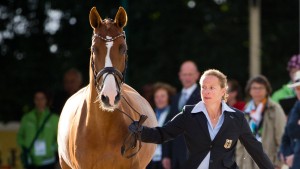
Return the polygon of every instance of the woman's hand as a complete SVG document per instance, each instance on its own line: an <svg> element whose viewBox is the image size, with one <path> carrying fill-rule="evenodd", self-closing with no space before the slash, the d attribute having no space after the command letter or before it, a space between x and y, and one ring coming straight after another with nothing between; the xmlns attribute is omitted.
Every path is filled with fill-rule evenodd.
<svg viewBox="0 0 300 169"><path fill-rule="evenodd" d="M294 154L287 156L286 159L286 164L290 167L292 167L294 158Z"/></svg>
<svg viewBox="0 0 300 169"><path fill-rule="evenodd" d="M275 169L281 169L283 167L279 166L276 165L274 168Z"/></svg>
<svg viewBox="0 0 300 169"><path fill-rule="evenodd" d="M171 159L167 157L164 157L162 160L162 165L164 169L171 169Z"/></svg>
<svg viewBox="0 0 300 169"><path fill-rule="evenodd" d="M140 114L140 118L139 121L134 121L128 126L130 127L128 127L131 132L135 134L138 134L142 132L143 128L142 124L145 122L148 117L147 116L142 114L141 116Z"/></svg>
<svg viewBox="0 0 300 169"><path fill-rule="evenodd" d="M284 155L281 153L279 153L280 161L284 163L285 165L286 163L286 161Z"/></svg>
<svg viewBox="0 0 300 169"><path fill-rule="evenodd" d="M128 126L130 127L128 127L131 132L135 134L141 133L141 132L143 128L143 126L141 125L139 125L139 121L134 121Z"/></svg>

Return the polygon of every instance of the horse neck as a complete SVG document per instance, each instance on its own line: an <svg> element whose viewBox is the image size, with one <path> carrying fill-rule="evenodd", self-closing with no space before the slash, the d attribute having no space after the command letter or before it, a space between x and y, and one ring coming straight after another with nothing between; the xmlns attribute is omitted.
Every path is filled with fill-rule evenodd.
<svg viewBox="0 0 300 169"><path fill-rule="evenodd" d="M109 112L105 111L100 108L99 101L97 100L98 94L96 90L94 76L93 72L91 66L89 71L90 77L89 89L89 93L86 99L87 101L87 113L86 122L87 124L93 126L91 127L105 126L110 125L114 123L113 121L119 121L117 122L124 121L123 117L121 114L121 113L115 111L113 112Z"/></svg>

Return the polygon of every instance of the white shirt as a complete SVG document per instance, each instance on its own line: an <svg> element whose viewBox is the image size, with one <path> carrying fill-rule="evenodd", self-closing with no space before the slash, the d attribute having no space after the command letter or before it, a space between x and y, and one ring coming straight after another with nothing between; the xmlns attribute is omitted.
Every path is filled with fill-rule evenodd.
<svg viewBox="0 0 300 169"><path fill-rule="evenodd" d="M189 99L192 94L197 87L197 84L193 84L191 87L187 88L183 88L181 91L181 93L186 93L186 98Z"/></svg>
<svg viewBox="0 0 300 169"><path fill-rule="evenodd" d="M170 107L168 107L162 112L161 113L158 119L158 126L161 127L163 126L166 118L169 113ZM158 144L156 148L155 152L153 156L152 161L161 161L162 159L162 145L160 144Z"/></svg>

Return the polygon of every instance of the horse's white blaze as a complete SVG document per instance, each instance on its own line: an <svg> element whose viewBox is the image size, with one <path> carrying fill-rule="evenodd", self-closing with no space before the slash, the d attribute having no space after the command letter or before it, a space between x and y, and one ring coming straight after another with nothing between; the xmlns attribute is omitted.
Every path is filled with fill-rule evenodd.
<svg viewBox="0 0 300 169"><path fill-rule="evenodd" d="M105 59L105 67L112 67L112 63L110 59L110 50L113 45L113 41L109 42L106 42L107 52ZM111 37L110 36L106 36L106 39L111 39Z"/></svg>
<svg viewBox="0 0 300 169"><path fill-rule="evenodd" d="M110 74L107 77L105 76L107 75L106 73L102 76L107 78L104 81L102 93L101 94L109 97L109 102L112 107L114 104L115 98L117 94L116 82L114 76ZM113 41L109 42L106 42L107 52L105 59L105 67L111 67L113 66L110 58L110 50L113 45ZM111 37L107 36L106 37L107 39L111 39Z"/></svg>

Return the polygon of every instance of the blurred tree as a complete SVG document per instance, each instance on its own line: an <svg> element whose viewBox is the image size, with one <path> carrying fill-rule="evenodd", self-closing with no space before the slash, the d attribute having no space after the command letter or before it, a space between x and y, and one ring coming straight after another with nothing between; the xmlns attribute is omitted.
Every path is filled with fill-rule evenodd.
<svg viewBox="0 0 300 169"><path fill-rule="evenodd" d="M0 121L19 120L24 109L31 105L34 88L44 87L49 89L53 93L62 88L62 78L64 71L71 67L76 67L84 74L84 82L88 82L89 59L92 30L89 24L88 14L92 6L96 6L102 17L114 18L120 4L126 5L128 16L128 25L126 29L129 59L127 75L128 83L139 90L143 84L159 81L167 82L179 87L177 75L180 63L184 60L191 59L198 63L200 71L210 68L218 68L230 77L238 79L243 86L248 78L248 58L249 54L248 29L248 2L236 0L212 0L208 1L192 0L165 1L153 0L127 1L129 0L113 1L106 0L98 1L90 1L12 0L1 0L0 5L0 75L1 79L0 88ZM285 2L278 0L263 0L262 5L262 71L270 80L275 89L288 80L288 76L285 69L288 58L293 54L298 52L298 1Z"/></svg>

